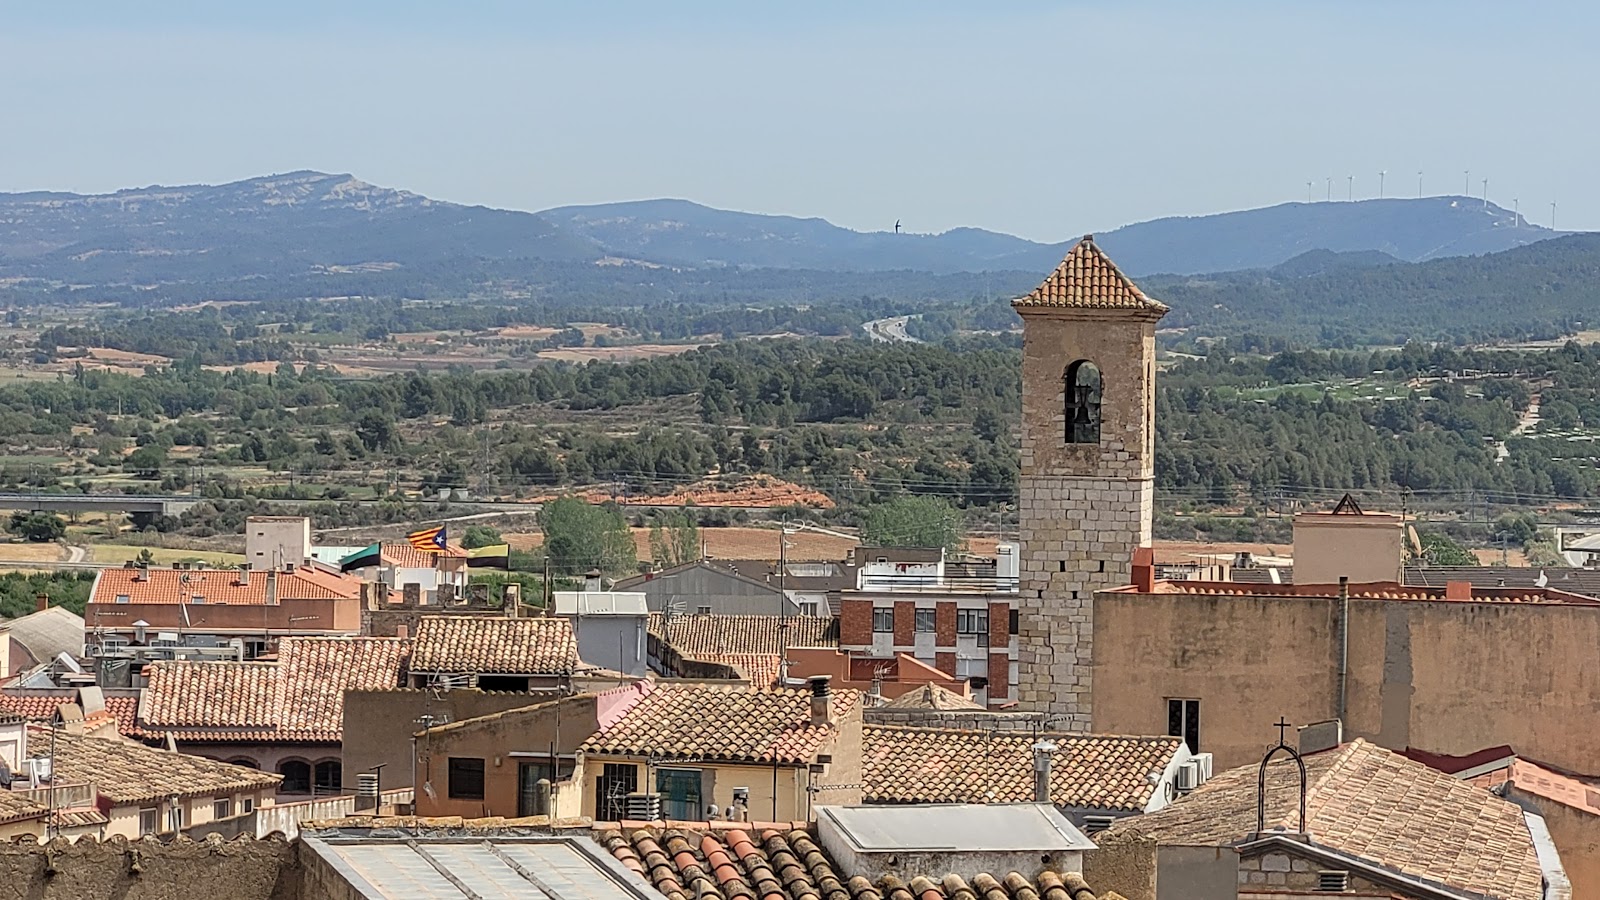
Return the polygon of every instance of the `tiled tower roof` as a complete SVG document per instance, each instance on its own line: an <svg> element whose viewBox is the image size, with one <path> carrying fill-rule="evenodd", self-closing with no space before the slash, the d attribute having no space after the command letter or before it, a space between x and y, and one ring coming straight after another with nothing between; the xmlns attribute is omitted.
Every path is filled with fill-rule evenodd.
<svg viewBox="0 0 1600 900"><path fill-rule="evenodd" d="M1036 308L1130 310L1163 314L1169 309L1165 305L1146 296L1095 244L1092 235L1086 235L1068 254L1052 274L1034 291L1014 301L1012 305L1020 311Z"/></svg>

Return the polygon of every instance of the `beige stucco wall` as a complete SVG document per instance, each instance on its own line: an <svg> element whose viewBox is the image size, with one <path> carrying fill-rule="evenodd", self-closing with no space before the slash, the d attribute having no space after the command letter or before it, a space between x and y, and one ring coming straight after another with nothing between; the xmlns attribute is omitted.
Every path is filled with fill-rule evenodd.
<svg viewBox="0 0 1600 900"><path fill-rule="evenodd" d="M1352 600L1351 605L1347 737L1362 736L1395 750L1410 748L1459 756L1505 743L1531 758L1580 773L1596 770L1592 733L1595 709L1600 709L1600 681L1587 661L1600 643L1600 607L1537 604ZM1158 735L1166 732L1166 697L1201 699L1201 750L1214 752L1216 769L1256 762L1277 735L1272 723L1281 715L1296 725L1329 719L1337 714L1338 602L1330 598L1106 593L1096 600L1094 731Z"/></svg>
<svg viewBox="0 0 1600 900"><path fill-rule="evenodd" d="M1031 310L1024 313L1020 494L1020 576L1017 702L1021 709L1059 714L1062 727L1087 729L1092 691L1089 666L1093 591L1129 583L1133 548L1149 544L1153 507L1154 380L1155 376L1154 317L1134 312ZM1100 443L1065 443L1066 369L1077 360L1093 361L1102 374Z"/></svg>
<svg viewBox="0 0 1600 900"><path fill-rule="evenodd" d="M1297 584L1336 584L1342 575L1352 583L1385 582L1401 583L1402 579L1402 547L1403 521L1399 515L1380 513L1361 514L1302 513L1294 517L1294 579Z"/></svg>
<svg viewBox="0 0 1600 900"><path fill-rule="evenodd" d="M1542 816L1559 855L1563 869L1571 885L1573 898L1600 897L1600 817L1524 791L1513 789L1511 798L1533 807Z"/></svg>

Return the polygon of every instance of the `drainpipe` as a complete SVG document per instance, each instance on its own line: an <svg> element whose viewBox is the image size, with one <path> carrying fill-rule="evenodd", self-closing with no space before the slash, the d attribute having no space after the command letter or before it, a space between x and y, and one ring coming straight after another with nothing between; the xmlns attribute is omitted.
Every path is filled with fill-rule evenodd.
<svg viewBox="0 0 1600 900"><path fill-rule="evenodd" d="M1338 597L1340 606L1339 619L1338 703L1337 710L1337 718L1342 724L1346 721L1348 696L1349 611L1350 607L1348 576L1340 576Z"/></svg>

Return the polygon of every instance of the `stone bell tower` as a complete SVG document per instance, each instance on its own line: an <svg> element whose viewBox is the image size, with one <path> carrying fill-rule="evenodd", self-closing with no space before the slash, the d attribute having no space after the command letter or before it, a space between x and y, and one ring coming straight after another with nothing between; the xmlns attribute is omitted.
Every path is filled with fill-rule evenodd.
<svg viewBox="0 0 1600 900"><path fill-rule="evenodd" d="M1093 592L1130 583L1134 549L1149 544L1152 530L1155 350L1154 329L1168 307L1145 296L1086 235L1039 288L1012 303L1024 322L1020 489L1019 707L1056 716L1055 727L1087 731L1090 727Z"/></svg>

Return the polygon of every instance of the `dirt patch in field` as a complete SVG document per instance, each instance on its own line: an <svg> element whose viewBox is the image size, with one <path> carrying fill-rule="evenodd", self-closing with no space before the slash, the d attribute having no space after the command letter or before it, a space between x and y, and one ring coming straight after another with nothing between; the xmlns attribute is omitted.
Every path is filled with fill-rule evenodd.
<svg viewBox="0 0 1600 900"><path fill-rule="evenodd" d="M699 348L705 345L696 344L641 344L626 346L604 347L561 348L539 351L538 356L544 359L574 362L587 362L596 360L608 362L615 362L675 355Z"/></svg>
<svg viewBox="0 0 1600 900"><path fill-rule="evenodd" d="M168 365L173 361L168 357L100 347L85 348L88 358L98 361L122 365Z"/></svg>
<svg viewBox="0 0 1600 900"><path fill-rule="evenodd" d="M557 333L561 329L545 326L517 325L499 328L495 333L498 337L507 339L528 340L540 340Z"/></svg>

